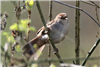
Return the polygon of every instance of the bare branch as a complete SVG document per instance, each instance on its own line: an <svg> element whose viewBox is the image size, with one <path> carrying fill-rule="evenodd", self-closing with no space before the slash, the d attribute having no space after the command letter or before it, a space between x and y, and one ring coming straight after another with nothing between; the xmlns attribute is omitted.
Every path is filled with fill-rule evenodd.
<svg viewBox="0 0 100 67"><path fill-rule="evenodd" d="M95 3L92 1L89 2L93 3L96 7L100 8L100 6L99 6Z"/></svg>
<svg viewBox="0 0 100 67"><path fill-rule="evenodd" d="M100 28L100 25L91 15L81 8L69 5L59 1L55 0L53 0L53 1L63 5L67 6L71 8L78 9L80 10L89 16Z"/></svg>
<svg viewBox="0 0 100 67"><path fill-rule="evenodd" d="M100 37L95 43L88 53L86 57L83 61L81 65L84 66L91 55L95 49L98 45L100 41Z"/></svg>
<svg viewBox="0 0 100 67"><path fill-rule="evenodd" d="M96 6L95 5L89 2L87 2L83 0L81 1L79 1L85 3L92 6Z"/></svg>
<svg viewBox="0 0 100 67"><path fill-rule="evenodd" d="M76 13L75 22L75 48L76 60L76 64L80 64L79 54L80 50L79 51L80 43L80 10L76 9ZM80 1L76 1L76 7L80 7Z"/></svg>
<svg viewBox="0 0 100 67"><path fill-rule="evenodd" d="M97 7L96 6L95 11L97 20L99 23L99 19L97 11Z"/></svg>

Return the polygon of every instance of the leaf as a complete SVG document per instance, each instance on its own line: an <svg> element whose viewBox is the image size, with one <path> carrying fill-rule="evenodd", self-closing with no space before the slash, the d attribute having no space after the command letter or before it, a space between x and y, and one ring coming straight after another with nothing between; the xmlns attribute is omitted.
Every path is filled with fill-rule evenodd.
<svg viewBox="0 0 100 67"><path fill-rule="evenodd" d="M27 24L32 22L31 21L30 19L23 19L19 21L21 22L17 25L17 23L14 23L14 24L10 26L10 30L16 29L14 30L24 31L27 35L27 30L34 31L36 31L35 27L30 26L29 29Z"/></svg>
<svg viewBox="0 0 100 67"><path fill-rule="evenodd" d="M11 36L9 32L3 32L2 34L6 36L7 41L10 42L14 43L15 41L12 35Z"/></svg>
<svg viewBox="0 0 100 67"><path fill-rule="evenodd" d="M32 6L33 6L34 2L33 0L27 0L25 1L27 10L30 11Z"/></svg>
<svg viewBox="0 0 100 67"><path fill-rule="evenodd" d="M3 35L5 35L8 39L9 33L5 32L4 32L3 31Z"/></svg>
<svg viewBox="0 0 100 67"><path fill-rule="evenodd" d="M19 46L18 44L15 48L17 52L20 52L21 50L20 44Z"/></svg>
<svg viewBox="0 0 100 67"><path fill-rule="evenodd" d="M51 64L50 67L57 67L53 64Z"/></svg>
<svg viewBox="0 0 100 67"><path fill-rule="evenodd" d="M33 47L34 48L36 49L37 48L37 44L34 44Z"/></svg>
<svg viewBox="0 0 100 67"><path fill-rule="evenodd" d="M35 27L29 27L29 30L34 31L36 31Z"/></svg>
<svg viewBox="0 0 100 67"><path fill-rule="evenodd" d="M27 26L27 23L31 23L31 20L29 19L22 19L24 20L20 20L20 23Z"/></svg>
<svg viewBox="0 0 100 67"><path fill-rule="evenodd" d="M14 24L10 26L10 30L18 30L18 28L17 23L14 23Z"/></svg>
<svg viewBox="0 0 100 67"><path fill-rule="evenodd" d="M96 65L96 64L92 66L94 67L99 67Z"/></svg>
<svg viewBox="0 0 100 67"><path fill-rule="evenodd" d="M26 0L25 2L27 7L28 6L31 8L33 6L34 2L33 0Z"/></svg>
<svg viewBox="0 0 100 67"><path fill-rule="evenodd" d="M32 67L38 67L38 65L39 64L35 63L30 66Z"/></svg>
<svg viewBox="0 0 100 67"><path fill-rule="evenodd" d="M25 31L27 28L25 25L21 24L19 26L19 30L21 31Z"/></svg>
<svg viewBox="0 0 100 67"><path fill-rule="evenodd" d="M8 38L8 42L10 42L14 43L15 41L12 35L11 34Z"/></svg>

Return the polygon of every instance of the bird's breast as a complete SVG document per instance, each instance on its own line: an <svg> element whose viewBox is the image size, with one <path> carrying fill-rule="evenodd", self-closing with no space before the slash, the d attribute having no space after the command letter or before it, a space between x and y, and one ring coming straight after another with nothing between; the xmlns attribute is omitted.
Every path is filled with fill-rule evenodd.
<svg viewBox="0 0 100 67"><path fill-rule="evenodd" d="M68 26L65 25L60 23L58 23L54 25L50 28L51 31L50 32L52 40L54 43L58 43L64 39L68 33Z"/></svg>

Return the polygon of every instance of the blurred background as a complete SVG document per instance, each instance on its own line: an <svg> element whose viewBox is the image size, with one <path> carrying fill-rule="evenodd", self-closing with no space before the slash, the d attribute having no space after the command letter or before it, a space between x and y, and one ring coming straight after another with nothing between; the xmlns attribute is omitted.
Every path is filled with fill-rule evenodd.
<svg viewBox="0 0 100 67"><path fill-rule="evenodd" d="M63 12L67 13L68 14L68 18L70 25L68 37L57 45L56 46L59 50L59 54L61 55L62 59L66 59L75 58L75 9L67 7L67 6L62 5L55 2L53 2L52 17L53 15L52 19L54 19L57 14ZM96 36L97 32L100 32L98 25L89 17L84 13L80 11L80 58L82 57L86 57L86 56L88 52L92 47L94 43L95 43L98 38ZM7 12L8 16L9 16L7 20L7 25L4 31L6 32L10 32L11 34L11 30L9 30L9 26L12 25L12 24L17 22L17 18L16 17L14 12L13 14L14 6L12 3L13 2L8 1L4 1L2 2L1 3L1 13ZM29 35L29 38L30 40L36 36L36 32L39 31L37 30L43 26L39 13L36 6L36 5L35 1L33 7L32 5L31 20L32 21L30 25L30 26L34 26L36 29L36 31L35 32L31 31ZM48 22L49 18L49 1L40 1L40 5L46 22ZM84 3L82 2L80 2L80 7L90 14L93 18L97 20L96 18L95 11L95 7ZM99 59L96 59L92 60L88 60L88 62L86 64L87 67L93 67L94 65L98 65L96 66L99 67L100 65ZM45 49L44 49L42 54L39 58L39 60L43 59L47 59L48 57L48 46L46 46ZM97 46L97 47L91 56L91 57L95 57L100 56L100 51L99 53L100 49L99 51L100 47L100 45ZM5 36L3 35L1 35L1 45L4 46L4 45L7 40ZM61 1L67 4L75 6L76 4L76 2L74 1ZM26 19L28 16L28 12L26 11L27 12L23 12L22 16L21 14L21 19ZM57 59L57 58L53 53L53 48L51 54L51 59ZM18 52L14 55L17 57L21 56L23 57L21 52ZM94 1L94 2L100 6L100 1ZM74 61L76 61L75 60L71 61L69 61L64 63L69 63L73 64L73 61ZM52 62L56 65L59 66L59 62L54 62L56 63ZM42 64L46 65L49 63L44 63ZM98 11L99 16L100 15L99 11L100 9ZM81 60L80 62L81 64L83 60Z"/></svg>

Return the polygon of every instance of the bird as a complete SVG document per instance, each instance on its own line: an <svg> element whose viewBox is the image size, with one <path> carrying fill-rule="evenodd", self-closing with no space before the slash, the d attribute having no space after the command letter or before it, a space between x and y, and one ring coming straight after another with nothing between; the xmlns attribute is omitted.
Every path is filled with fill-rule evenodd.
<svg viewBox="0 0 100 67"><path fill-rule="evenodd" d="M59 43L63 40L64 40L67 35L68 35L69 29L68 15L66 13L62 12L63 13L59 13L55 18L55 19L52 20L46 24L48 30L47 32L44 26L39 29L36 34L36 37L31 40L26 44L22 47L23 53L23 55L29 59L32 57L36 56L36 53L39 49L41 52L44 48L46 44L50 44L48 34L49 32L50 36L50 37L53 43L55 44ZM35 58L35 60L39 59L37 58L39 57Z"/></svg>

